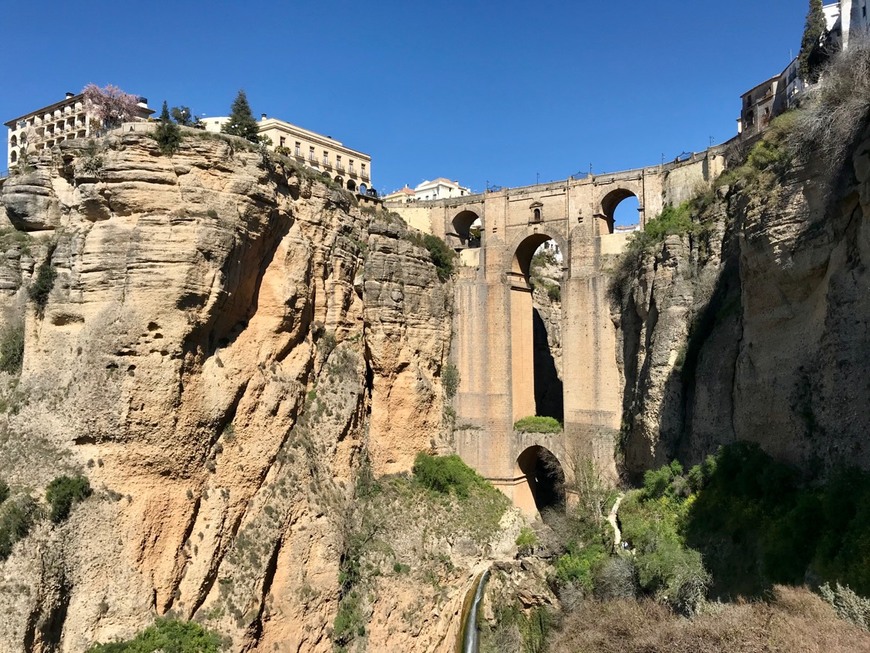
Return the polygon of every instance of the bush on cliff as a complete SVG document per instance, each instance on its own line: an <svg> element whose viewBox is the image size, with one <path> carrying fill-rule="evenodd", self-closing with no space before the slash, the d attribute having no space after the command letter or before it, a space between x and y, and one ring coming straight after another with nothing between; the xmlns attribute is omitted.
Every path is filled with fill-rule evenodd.
<svg viewBox="0 0 870 653"><path fill-rule="evenodd" d="M21 369L23 363L24 347L24 322L19 320L5 325L0 333L0 370L12 374L17 374Z"/></svg>
<svg viewBox="0 0 870 653"><path fill-rule="evenodd" d="M414 477L420 484L431 490L444 494L454 493L460 497L467 497L472 487L484 483L483 479L473 470L464 463L458 455L443 456L433 456L421 451L416 457L413 467Z"/></svg>
<svg viewBox="0 0 870 653"><path fill-rule="evenodd" d="M52 263L52 258L55 248L55 244L49 247L45 258L38 268L36 278L31 284L28 290L29 295L36 305L37 314L41 316L43 313L56 278L57 272Z"/></svg>
<svg viewBox="0 0 870 653"><path fill-rule="evenodd" d="M68 516L74 503L80 502L92 493L89 481L86 477L80 475L74 477L62 476L55 479L46 487L46 500L50 506L50 519L56 524L65 520Z"/></svg>
<svg viewBox="0 0 870 653"><path fill-rule="evenodd" d="M4 502L0 509L0 560L6 559L11 553L14 544L26 536L39 516L39 508L34 499L27 494Z"/></svg>
<svg viewBox="0 0 870 653"><path fill-rule="evenodd" d="M86 653L217 653L221 648L221 641L218 635L206 630L197 623L168 619L158 619L155 623L130 640L95 645L88 649Z"/></svg>
<svg viewBox="0 0 870 653"><path fill-rule="evenodd" d="M455 253L443 240L436 236L431 234L422 234L418 232L409 230L406 237L414 244L425 249L429 252L432 261L436 268L436 272L439 280L443 282L450 278L454 271L454 261L456 257ZM400 220L399 216L395 216Z"/></svg>

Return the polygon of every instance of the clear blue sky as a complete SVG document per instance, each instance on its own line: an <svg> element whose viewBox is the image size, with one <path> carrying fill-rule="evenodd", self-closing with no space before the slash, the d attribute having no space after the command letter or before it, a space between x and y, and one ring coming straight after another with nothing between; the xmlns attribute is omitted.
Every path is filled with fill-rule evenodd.
<svg viewBox="0 0 870 653"><path fill-rule="evenodd" d="M186 104L197 114L226 115L237 90L244 87L255 114L265 113L329 135L373 156L373 181L379 192L446 175L478 191L490 184L513 186L564 178L579 171L603 172L653 164L686 151L705 149L711 136L719 143L735 134L740 94L784 68L799 46L807 5L805 0L768 0L617 2L417 2L186 2L126 2L45 0L5 4L0 34L5 53L0 100L2 122L62 98L65 91L79 92L86 83L112 84L148 98L151 106Z"/></svg>

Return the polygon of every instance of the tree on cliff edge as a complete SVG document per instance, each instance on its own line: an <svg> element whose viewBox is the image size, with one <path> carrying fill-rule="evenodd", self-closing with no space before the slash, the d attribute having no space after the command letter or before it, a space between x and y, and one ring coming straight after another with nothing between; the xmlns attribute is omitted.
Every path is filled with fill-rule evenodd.
<svg viewBox="0 0 870 653"><path fill-rule="evenodd" d="M154 137L162 153L172 155L178 148L181 141L181 135L177 124L172 121L166 102L164 100L158 124L154 132Z"/></svg>
<svg viewBox="0 0 870 653"><path fill-rule="evenodd" d="M259 127L253 115L244 90L240 90L231 107L231 114L228 121L222 128L223 133L239 136L257 144L258 140Z"/></svg>
<svg viewBox="0 0 870 653"><path fill-rule="evenodd" d="M814 83L818 81L821 61L820 44L822 38L826 32L826 22L824 14L822 0L810 0L799 57L800 75L807 82Z"/></svg>

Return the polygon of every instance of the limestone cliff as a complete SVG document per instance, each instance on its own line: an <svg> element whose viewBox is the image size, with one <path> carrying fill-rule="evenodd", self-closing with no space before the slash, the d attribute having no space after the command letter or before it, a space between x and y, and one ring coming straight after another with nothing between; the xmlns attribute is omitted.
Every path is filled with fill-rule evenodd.
<svg viewBox="0 0 870 653"><path fill-rule="evenodd" d="M129 636L163 613L201 620L232 640L233 651L327 651L340 593L338 580L346 517L360 466L369 459L376 475L409 469L415 452L441 445L444 432L440 374L449 352L452 294L439 280L427 252L405 237L406 226L358 206L354 197L242 141L189 131L175 156L163 156L148 134L125 133L94 142L70 141L40 158L34 170L8 178L2 189L2 208L9 220L0 267L0 305L6 330L24 327L24 354L21 375L5 375L0 444L0 475L18 493L38 494L59 474L84 471L96 491L59 527L42 520L0 566L0 651L81 651L94 642ZM433 634L455 629L456 606L404 637L402 651L431 650ZM461 577L448 590L460 599L469 578ZM39 292L41 274L55 279Z"/></svg>
<svg viewBox="0 0 870 653"><path fill-rule="evenodd" d="M830 175L812 167L797 167L767 183L739 178L720 187L695 216L704 226L704 234L669 236L661 246L641 257L635 274L617 293L613 317L623 335L620 360L625 383L623 437L625 471L633 475L678 456L693 464L720 444L740 439L758 442L769 452L810 472L841 464L855 464L870 469L870 450L866 442L866 425L870 420L870 275L866 266L870 258L870 165L868 133L847 166L844 185L834 202L822 201L818 180Z"/></svg>

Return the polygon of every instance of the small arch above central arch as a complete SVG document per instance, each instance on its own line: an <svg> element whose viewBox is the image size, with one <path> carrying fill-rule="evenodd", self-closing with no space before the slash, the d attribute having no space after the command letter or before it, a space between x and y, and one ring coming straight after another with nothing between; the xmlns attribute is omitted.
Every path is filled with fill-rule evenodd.
<svg viewBox="0 0 870 653"><path fill-rule="evenodd" d="M609 192L601 201L601 210L598 216L599 220L599 234L603 235L613 233L617 220L617 209L624 201L629 200L636 210L640 208L639 199L633 191L625 188L618 188ZM621 219L620 224L636 224L639 220L639 216L636 218Z"/></svg>
<svg viewBox="0 0 870 653"><path fill-rule="evenodd" d="M480 216L472 210L466 209L457 214L453 219L451 223L454 235L458 237L462 246L472 248L481 246L482 222Z"/></svg>

